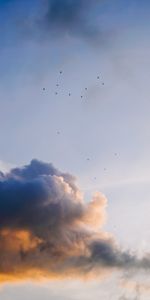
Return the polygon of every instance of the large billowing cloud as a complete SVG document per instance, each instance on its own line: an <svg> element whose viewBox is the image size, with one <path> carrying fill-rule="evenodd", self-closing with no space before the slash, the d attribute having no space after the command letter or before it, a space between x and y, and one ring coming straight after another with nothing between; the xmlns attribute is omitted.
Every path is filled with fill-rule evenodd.
<svg viewBox="0 0 150 300"><path fill-rule="evenodd" d="M96 193L89 204L84 200L82 195L75 182L75 178L69 174L63 173L54 168L53 165L41 162L37 160L33 160L30 164L22 168L17 168L13 169L7 174L0 173L0 254L0 281L15 279L39 278L44 277L84 276L96 273L102 273L106 270L116 269L137 268L150 268L150 259L147 257L139 259L132 255L119 249L111 235L101 230L106 217L105 209L107 202L106 198L102 194Z"/></svg>

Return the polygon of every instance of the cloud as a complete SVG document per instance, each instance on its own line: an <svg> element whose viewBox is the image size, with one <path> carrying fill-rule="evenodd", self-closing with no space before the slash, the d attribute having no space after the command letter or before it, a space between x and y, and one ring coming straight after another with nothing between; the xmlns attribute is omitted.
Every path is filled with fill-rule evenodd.
<svg viewBox="0 0 150 300"><path fill-rule="evenodd" d="M43 23L45 28L47 28L48 32L52 34L56 37L78 37L83 38L91 42L96 44L105 40L105 33L99 27L96 21L96 12L98 11L101 1L89 0L90 1L82 0L47 0L47 9L45 10L45 14L43 18ZM94 14L91 16L91 12Z"/></svg>
<svg viewBox="0 0 150 300"><path fill-rule="evenodd" d="M12 169L8 174L0 173L0 277L0 281L26 279L33 278L38 279L43 277L50 278L55 278L71 276L87 276L104 273L104 270L141 268L146 269L150 269L150 260L148 256L140 260L135 256L121 250L117 245L112 236L103 230L102 227L106 219L106 210L107 201L104 195L97 192L89 203L85 201L82 194L76 185L75 177L67 173L63 173L56 169L53 165L36 160L32 160L30 164L21 168Z"/></svg>
<svg viewBox="0 0 150 300"><path fill-rule="evenodd" d="M102 9L103 1L101 0L53 0L41 0L36 3L33 2L31 5L27 5L26 1L21 2L17 0L11 0L6 3L0 3L1 8L9 15L9 23L5 24L5 20L3 25L4 25L10 28L8 36L10 43L10 32L13 38L21 41L30 39L38 41L52 40L59 39L63 42L70 39L82 39L95 46L104 46L114 35L112 28L106 27L102 17L103 7Z"/></svg>

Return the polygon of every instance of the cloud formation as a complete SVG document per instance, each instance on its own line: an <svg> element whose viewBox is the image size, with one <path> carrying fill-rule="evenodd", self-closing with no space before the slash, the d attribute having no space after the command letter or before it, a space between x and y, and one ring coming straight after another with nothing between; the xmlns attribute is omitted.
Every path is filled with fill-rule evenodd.
<svg viewBox="0 0 150 300"><path fill-rule="evenodd" d="M41 0L34 3L34 1L29 5L27 5L27 1L22 0L21 4L19 0L12 0L8 1L0 2L0 7L6 12L9 17L9 22L7 25L10 29L11 35L13 34L15 39L25 40L25 41L31 38L37 40L43 41L60 39L63 44L67 40L76 38L79 39L79 38L86 41L90 44L96 46L103 46L111 39L112 35L112 28L109 29L105 27L104 21L101 17L103 0Z"/></svg>
<svg viewBox="0 0 150 300"><path fill-rule="evenodd" d="M43 21L45 28L55 36L66 37L74 36L81 37L96 43L104 39L104 35L97 24L94 16L91 17L91 11L96 17L96 11L98 10L98 6L101 1L89 0L90 1L82 0L47 0L47 9L44 16Z"/></svg>
<svg viewBox="0 0 150 300"><path fill-rule="evenodd" d="M140 260L135 256L121 250L116 244L112 236L101 229L106 219L106 214L105 210L107 203L106 198L101 193L96 193L91 201L87 204L76 184L75 179L71 174L61 172L49 164L36 160L32 160L30 164L21 168L12 169L8 174L0 173L0 275L0 281L24 279L32 278L51 277L55 278L69 276L84 276L92 274L96 274L113 269L139 268L150 269L150 260L148 256Z"/></svg>

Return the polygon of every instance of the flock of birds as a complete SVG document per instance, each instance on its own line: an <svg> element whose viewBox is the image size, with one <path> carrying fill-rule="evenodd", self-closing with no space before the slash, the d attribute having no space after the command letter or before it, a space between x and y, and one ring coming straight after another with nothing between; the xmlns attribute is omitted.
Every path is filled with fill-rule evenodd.
<svg viewBox="0 0 150 300"><path fill-rule="evenodd" d="M70 98L72 94L71 93L70 91L68 94L68 95ZM55 91L55 95L57 96L58 95L58 91ZM58 82L56 85L56 88L60 87L59 86ZM59 74L62 75L63 73L63 71L60 71ZM97 80L100 80L100 76L97 76ZM43 91L46 91L46 89L47 88L43 87ZM89 88L85 87L85 91L88 91L88 89ZM102 82L100 83L104 86L105 85L104 82ZM81 99L85 96L81 95L80 95Z"/></svg>
<svg viewBox="0 0 150 300"><path fill-rule="evenodd" d="M59 72L60 77L62 75L63 73L63 72L61 69ZM56 83L56 88L58 89L60 85L59 83ZM97 75L97 80L100 81L100 77L101 76ZM59 95L58 94L58 90L55 91L55 96ZM60 135L62 133L59 131L55 132L58 134L56 135ZM91 160L90 158L86 158L86 161L90 162ZM88 91L88 87L86 87L83 89L87 92ZM101 83L103 87L105 84L102 80ZM68 95L70 97L72 96L71 92L69 92ZM83 94L81 94L80 97L82 99L84 98ZM47 88L43 87L43 91L46 91L46 89ZM113 155L117 157L117 153L113 153L115 154ZM108 171L106 170L108 169L104 168L104 172ZM94 180L98 179L96 177L95 176Z"/></svg>

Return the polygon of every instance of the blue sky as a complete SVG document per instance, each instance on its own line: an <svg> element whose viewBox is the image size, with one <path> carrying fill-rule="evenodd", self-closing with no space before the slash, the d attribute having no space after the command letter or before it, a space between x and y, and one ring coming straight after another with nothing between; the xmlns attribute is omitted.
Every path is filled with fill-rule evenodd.
<svg viewBox="0 0 150 300"><path fill-rule="evenodd" d="M91 9L83 8L86 15L85 27L77 20L66 29L62 28L51 30L52 24L50 19L48 27L45 18L48 1L11 1L0 1L0 121L0 150L1 170L11 166L21 166L28 163L34 158L47 162L51 162L61 170L76 175L80 190L84 192L87 202L95 191L100 191L105 194L108 200L108 219L105 229L114 234L118 242L124 248L129 248L141 252L149 250L150 228L149 214L150 208L150 161L149 157L150 149L149 117L150 111L150 103L149 99L150 89L149 81L150 75L150 28L149 19L150 5L149 1L126 0L101 1L97 4L93 4ZM1 291L3 300L18 300L26 292L24 299L29 298L41 300L44 294L46 299L51 296L55 299L62 297L69 299L87 298L87 283L71 282L69 288L67 283L50 283L37 286L30 284L20 286L7 284ZM100 296L107 300L113 290L112 300L122 295L121 282L118 288L116 274L102 284L100 280L89 284L89 300ZM141 299L149 299L148 292L142 291ZM126 290L122 292L132 294L132 289ZM75 296L72 291L78 291Z"/></svg>

